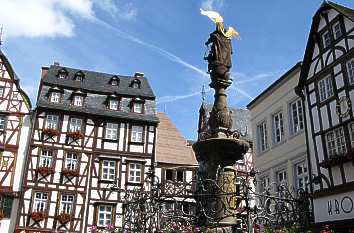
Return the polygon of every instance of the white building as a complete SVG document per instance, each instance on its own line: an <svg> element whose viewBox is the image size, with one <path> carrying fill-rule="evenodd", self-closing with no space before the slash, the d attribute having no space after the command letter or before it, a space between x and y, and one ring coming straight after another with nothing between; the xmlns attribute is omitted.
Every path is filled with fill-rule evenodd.
<svg viewBox="0 0 354 233"><path fill-rule="evenodd" d="M270 185L285 183L290 187L296 189L300 188L305 189L308 182L308 168L304 129L305 125L303 111L303 104L301 98L297 96L294 90L298 83L301 69L301 63L299 62L265 90L251 102L247 106L251 113L252 134L254 134L255 168L259 173L257 178L261 181L257 185L257 191L260 192Z"/></svg>
<svg viewBox="0 0 354 233"><path fill-rule="evenodd" d="M313 196L313 205L316 225L320 228L327 223L338 232L352 232L354 228L354 159L353 155L354 137L354 118L353 114L354 88L354 10L331 2L325 1L314 15L310 33L304 57L302 70L297 91L304 98L306 117L306 133L310 162L310 167Z"/></svg>

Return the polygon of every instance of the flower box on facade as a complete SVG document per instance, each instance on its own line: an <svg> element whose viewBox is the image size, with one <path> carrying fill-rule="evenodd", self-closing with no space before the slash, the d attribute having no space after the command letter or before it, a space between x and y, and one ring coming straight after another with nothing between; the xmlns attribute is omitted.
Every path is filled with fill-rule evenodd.
<svg viewBox="0 0 354 233"><path fill-rule="evenodd" d="M68 169L64 168L62 171L62 175L69 177L75 177L79 176L79 172L78 169L72 170L73 169Z"/></svg>
<svg viewBox="0 0 354 233"><path fill-rule="evenodd" d="M39 167L35 170L37 170L37 172L44 176L49 175L54 173L54 169L51 167Z"/></svg>
<svg viewBox="0 0 354 233"><path fill-rule="evenodd" d="M36 222L38 222L43 220L48 216L43 212L32 212L31 214L31 218Z"/></svg>
<svg viewBox="0 0 354 233"><path fill-rule="evenodd" d="M353 161L353 155L354 153L351 151L345 154L338 155L332 156L328 159L324 160L319 163L320 167L327 168L328 168L342 164L348 162Z"/></svg>
<svg viewBox="0 0 354 233"><path fill-rule="evenodd" d="M77 132L68 132L67 135L69 137L76 141L76 140L83 139L84 137L84 135L79 131L75 131Z"/></svg>
<svg viewBox="0 0 354 233"><path fill-rule="evenodd" d="M49 136L50 137L58 136L59 135L59 131L55 130L57 129L46 128L44 129L43 129L42 133Z"/></svg>
<svg viewBox="0 0 354 233"><path fill-rule="evenodd" d="M72 216L73 215L66 213L62 213L58 215L57 214L56 218L60 223L65 224L69 222L70 220L71 222Z"/></svg>

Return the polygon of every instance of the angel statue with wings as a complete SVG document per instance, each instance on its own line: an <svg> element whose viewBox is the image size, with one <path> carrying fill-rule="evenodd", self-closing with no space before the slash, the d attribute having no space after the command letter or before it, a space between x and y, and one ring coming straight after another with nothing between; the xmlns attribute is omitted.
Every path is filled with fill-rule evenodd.
<svg viewBox="0 0 354 233"><path fill-rule="evenodd" d="M210 37L205 44L206 45L212 44L208 55L203 58L208 61L208 73L210 73L212 79L218 79L229 80L229 71L232 65L231 60L232 49L231 40L233 37L240 38L238 33L233 27L229 27L227 31L225 30L222 16L218 12L212 11L208 11L200 9L202 15L209 17L216 25L216 30L210 34Z"/></svg>

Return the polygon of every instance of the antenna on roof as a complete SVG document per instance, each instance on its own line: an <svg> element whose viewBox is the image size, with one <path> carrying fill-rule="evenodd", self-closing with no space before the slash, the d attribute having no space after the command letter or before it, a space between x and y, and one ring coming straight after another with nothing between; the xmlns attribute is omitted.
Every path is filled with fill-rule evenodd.
<svg viewBox="0 0 354 233"><path fill-rule="evenodd" d="M201 94L202 96L202 101L204 104L205 100L206 92L205 91L205 87L203 83Z"/></svg>
<svg viewBox="0 0 354 233"><path fill-rule="evenodd" d="M0 51L2 46L3 42L2 39L3 29L3 25L1 25L0 32Z"/></svg>

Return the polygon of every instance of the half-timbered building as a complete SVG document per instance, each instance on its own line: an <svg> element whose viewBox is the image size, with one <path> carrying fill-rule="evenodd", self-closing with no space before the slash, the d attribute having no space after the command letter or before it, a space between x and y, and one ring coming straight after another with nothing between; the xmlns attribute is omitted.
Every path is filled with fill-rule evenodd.
<svg viewBox="0 0 354 233"><path fill-rule="evenodd" d="M51 232L55 229L59 232L89 232L91 227L104 228L110 225L120 227L122 223L122 214L121 196L118 190L139 188L144 185L150 185L144 183L145 174L154 165L155 141L155 133L158 120L155 111L155 96L144 74L136 73L133 77L109 74L63 67L56 63L52 66L42 68L42 73L33 123L33 130L27 158L26 171L17 222L17 231L30 230L38 232Z"/></svg>
<svg viewBox="0 0 354 233"><path fill-rule="evenodd" d="M15 222L21 189L21 184L26 153L28 137L31 125L31 119L30 115L31 105L30 101L26 93L20 87L18 78L7 58L0 49L0 232L13 232L15 227Z"/></svg>
<svg viewBox="0 0 354 233"><path fill-rule="evenodd" d="M316 225L329 224L339 232L351 232L354 228L354 164L353 160L354 132L354 121L353 110L354 92L353 88L354 80L354 10L325 0L314 16L305 53L297 92L304 98L306 118L306 138L310 160L309 167L311 174L310 178L313 191L313 205Z"/></svg>

